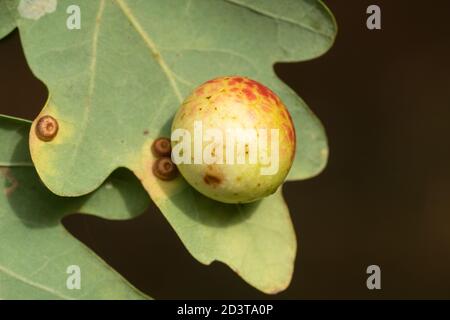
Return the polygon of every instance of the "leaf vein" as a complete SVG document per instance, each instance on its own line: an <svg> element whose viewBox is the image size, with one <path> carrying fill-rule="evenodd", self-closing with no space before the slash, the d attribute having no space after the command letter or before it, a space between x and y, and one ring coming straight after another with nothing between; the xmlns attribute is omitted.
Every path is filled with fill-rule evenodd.
<svg viewBox="0 0 450 320"><path fill-rule="evenodd" d="M8 276L16 279L26 284L36 288L40 290L45 291L63 299L69 300L73 300L73 298L65 295L53 289L43 285L36 282L34 282L18 274L17 274L10 270L0 265L0 272L1 272Z"/></svg>
<svg viewBox="0 0 450 320"><path fill-rule="evenodd" d="M306 24L287 18L288 17L279 16L269 12L253 6L245 4L237 0L223 0L225 1L235 5L240 6L261 15L275 20L295 25L303 29L308 31L322 36L329 39L333 39L334 38L330 35L322 31L315 29L312 27Z"/></svg>
<svg viewBox="0 0 450 320"><path fill-rule="evenodd" d="M179 89L175 78L173 72L167 64L163 58L155 43L149 35L144 29L140 23L137 19L133 14L129 6L125 2L124 0L116 0L117 4L124 14L141 37L151 52L153 56L158 63L165 74L176 96L180 103L183 101L183 97Z"/></svg>

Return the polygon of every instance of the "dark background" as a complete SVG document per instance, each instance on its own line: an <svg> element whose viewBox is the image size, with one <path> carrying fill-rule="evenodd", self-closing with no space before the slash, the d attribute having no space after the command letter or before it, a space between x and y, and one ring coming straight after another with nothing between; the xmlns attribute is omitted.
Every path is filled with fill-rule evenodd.
<svg viewBox="0 0 450 320"><path fill-rule="evenodd" d="M160 212L152 205L145 214L131 221L113 222L90 216L76 215L65 218L64 223L67 228L96 252L138 288L156 298L450 298L450 151L448 139L450 135L450 2L444 0L427 3L416 1L396 1L331 0L325 1L336 16L340 31L335 46L325 56L309 62L276 65L276 73L308 103L326 127L330 145L329 165L319 177L305 181L285 184L284 190L298 237L299 249L293 281L286 291L273 297L262 294L245 283L222 263L204 267L190 256ZM47 94L45 87L29 71L20 46L18 31L0 42L0 112L30 119L36 116L45 102ZM379 4L382 10L382 31L370 31L365 27L366 9L369 4ZM366 267L372 264L380 265L382 290L369 291L366 287Z"/></svg>

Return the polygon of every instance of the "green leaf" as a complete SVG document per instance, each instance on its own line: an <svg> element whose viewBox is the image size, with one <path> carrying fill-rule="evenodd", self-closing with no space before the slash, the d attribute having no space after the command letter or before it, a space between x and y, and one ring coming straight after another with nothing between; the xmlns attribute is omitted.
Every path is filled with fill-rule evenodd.
<svg viewBox="0 0 450 320"><path fill-rule="evenodd" d="M147 194L136 177L127 170L122 168L115 171L112 174L106 181L102 183L102 188L96 190L96 197L91 197L89 201L85 203L84 208L94 208L88 212L107 219L128 219L136 216L143 212L149 205L149 198ZM22 167L33 166L29 153L28 138L31 125L30 121L18 118L0 114L0 155L0 167Z"/></svg>
<svg viewBox="0 0 450 320"><path fill-rule="evenodd" d="M282 203L281 192L260 202L257 206L226 206L199 195L180 178L171 182L160 182L151 175L153 159L150 150L151 142L159 136L169 136L171 119L184 98L199 84L217 76L237 74L253 78L267 85L280 96L291 112L297 130L297 155L288 179L304 179L318 174L326 164L328 149L323 127L303 101L273 74L273 63L280 61L299 61L315 58L328 50L334 41L336 26L332 15L320 1L308 0L246 0L88 1L59 1L57 10L35 20L24 17L17 9L18 1L8 0L10 13L16 17L26 56L32 70L47 86L51 96L40 115L51 115L58 120L60 127L57 137L50 143L40 141L31 129L30 142L31 154L41 179L55 194L73 196L85 194L95 189L117 167L127 167L137 175L152 198L170 222L187 248L200 262L207 263L217 260L227 263L249 283L266 292L275 292L287 287L292 274L295 251L295 238L287 208ZM67 30L65 9L72 4L79 5L82 13L81 30ZM263 238L272 244L266 249L258 247L257 240ZM241 223L237 217L253 210ZM273 208L268 201L277 205Z"/></svg>
<svg viewBox="0 0 450 320"><path fill-rule="evenodd" d="M0 166L33 166L33 165L29 151L28 140L28 136L31 125L30 121L20 119L3 115L0 115L0 158Z"/></svg>
<svg viewBox="0 0 450 320"><path fill-rule="evenodd" d="M136 289L80 242L71 236L59 222L64 215L74 212L82 212L107 216L113 212L116 217L128 210L118 201L106 205L105 201L113 199L117 190L108 189L107 184L91 195L79 198L60 198L49 192L41 183L33 167L0 167L0 299L143 299L147 297ZM81 290L69 290L65 285L70 274L65 273L70 265L77 265L81 271ZM108 183L115 183L113 177Z"/></svg>
<svg viewBox="0 0 450 320"><path fill-rule="evenodd" d="M4 37L10 33L16 26L14 19L10 16L9 12L6 6L6 2L4 0L0 0L0 39Z"/></svg>
<svg viewBox="0 0 450 320"><path fill-rule="evenodd" d="M71 196L84 194L93 190L116 168L122 166L132 168L148 141L161 135L169 135L169 123L184 97L205 80L221 75L238 74L252 77L267 85L280 95L292 114L296 125L298 140L297 156L290 174L291 179L306 178L317 174L324 166L327 153L326 138L321 124L296 94L275 77L272 64L278 61L290 61L311 59L325 52L333 42L336 28L329 12L320 2L308 0L262 1L227 0L187 1L178 0L162 1L72 1L58 1L58 9L35 20L21 17L17 9L19 1L9 1L11 13L16 16L26 56L32 70L48 87L52 99L42 112L53 115L60 121L61 133L58 140L51 144L32 141L32 154L39 173L46 185L57 194ZM81 30L67 30L65 8L72 4L79 5L83 14Z"/></svg>
<svg viewBox="0 0 450 320"><path fill-rule="evenodd" d="M249 204L228 204L220 203L205 197L186 184L183 189L164 200L160 199L157 203L192 255L205 264L209 264L215 260L224 262L250 284L264 292L274 294L283 290L289 285L292 276L297 247L295 233L290 218L289 212L282 195L281 188L274 194L260 201Z"/></svg>
<svg viewBox="0 0 450 320"><path fill-rule="evenodd" d="M27 160L29 156L27 138L31 122L15 118L0 115L0 160L2 164L0 168L0 299L141 299L147 297L138 291L81 243L70 235L59 222L65 215L75 212L82 212L96 215L111 219L126 219L138 215L148 206L148 197L136 179L125 170L119 170L113 173L101 187L93 193L79 198L60 198L49 192L40 181L34 169ZM69 276L66 271L70 265L80 266L82 278L81 290L68 290L65 282ZM9 163L15 167L5 167L3 163Z"/></svg>

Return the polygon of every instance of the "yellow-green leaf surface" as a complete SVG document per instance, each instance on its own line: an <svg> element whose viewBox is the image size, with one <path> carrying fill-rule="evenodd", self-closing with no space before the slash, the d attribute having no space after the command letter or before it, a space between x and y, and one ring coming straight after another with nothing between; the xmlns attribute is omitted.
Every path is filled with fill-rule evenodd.
<svg viewBox="0 0 450 320"><path fill-rule="evenodd" d="M207 264L216 259L227 263L249 283L266 292L276 292L285 288L291 279L296 248L295 235L280 192L254 205L223 205L201 196L180 178L169 183L154 180L150 170L153 160L149 146L158 136L168 136L172 117L182 101L196 86L211 78L236 74L253 78L268 86L280 96L291 112L297 131L297 153L289 179L304 179L318 174L325 166L328 151L325 133L320 123L302 100L275 75L272 64L279 61L299 61L315 58L329 49L334 40L336 28L332 15L320 1L310 0L87 0L58 1L56 10L33 19L34 11L18 10L19 0L6 0L10 14L16 18L27 60L34 74L46 84L51 96L40 115L51 115L58 120L60 127L57 137L50 143L41 142L31 129L30 140L31 155L41 178L48 188L58 195L75 196L85 194L97 188L116 167L127 167L137 175L150 195L174 228L187 248L200 261ZM68 30L66 25L68 5L78 5L81 10L81 30ZM48 5L49 0L35 0Z"/></svg>
<svg viewBox="0 0 450 320"><path fill-rule="evenodd" d="M4 37L10 33L16 26L14 19L10 16L9 11L8 11L6 6L6 2L2 1L0 1L0 39Z"/></svg>
<svg viewBox="0 0 450 320"><path fill-rule="evenodd" d="M127 219L132 218L143 212L148 207L150 199L135 176L125 169L118 169L103 183L101 188L97 189L95 197L91 197L92 194L84 198L90 198L89 202L85 202L84 207L95 205L99 210L91 213L107 219ZM5 167L22 167L33 166L29 152L28 137L31 126L31 122L27 120L0 114L0 166Z"/></svg>
<svg viewBox="0 0 450 320"><path fill-rule="evenodd" d="M82 212L96 215L111 219L125 219L135 216L143 211L148 202L138 183L128 172L116 171L95 193L79 198L63 198L55 196L41 183L34 168L30 166L20 166L28 155L27 140L30 122L0 116L0 160L9 159L13 167L0 166L0 299L142 299L149 298L137 290L80 242L69 234L60 222L65 215L75 212ZM79 266L81 273L81 290L69 290L66 284L68 277L67 268L73 265ZM126 197L126 191L135 191ZM6 142L10 148L2 148Z"/></svg>

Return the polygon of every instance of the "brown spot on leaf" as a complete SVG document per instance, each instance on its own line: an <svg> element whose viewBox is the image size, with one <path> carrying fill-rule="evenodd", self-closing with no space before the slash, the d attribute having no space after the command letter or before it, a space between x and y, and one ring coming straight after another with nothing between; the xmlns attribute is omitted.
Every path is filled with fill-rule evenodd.
<svg viewBox="0 0 450 320"><path fill-rule="evenodd" d="M0 174L5 177L5 178L10 184L10 185L4 188L4 193L6 196L10 196L17 188L19 185L18 181L17 180L12 174L10 170L8 168L0 167Z"/></svg>
<svg viewBox="0 0 450 320"><path fill-rule="evenodd" d="M159 53L153 52L152 54L156 61L157 60L158 62L161 61L161 55Z"/></svg>

